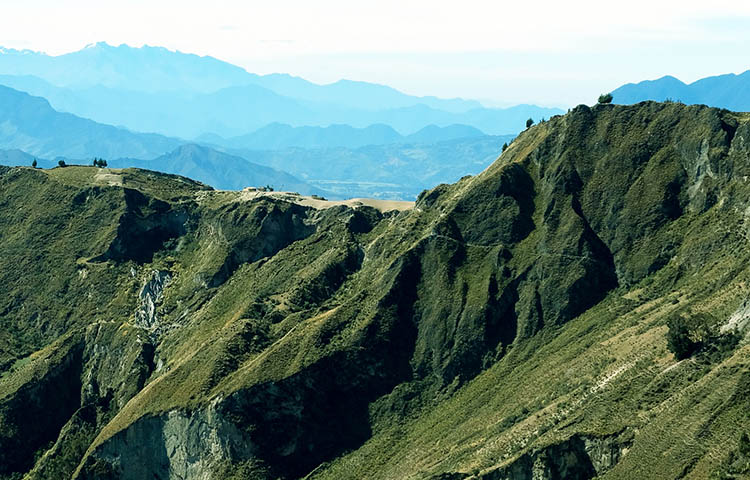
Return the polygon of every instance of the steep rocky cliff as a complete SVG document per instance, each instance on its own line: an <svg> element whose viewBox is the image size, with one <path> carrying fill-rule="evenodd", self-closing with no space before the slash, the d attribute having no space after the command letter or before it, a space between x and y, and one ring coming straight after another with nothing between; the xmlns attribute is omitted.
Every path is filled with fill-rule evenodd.
<svg viewBox="0 0 750 480"><path fill-rule="evenodd" d="M742 432L750 431L746 327L750 156L750 117L725 111L678 104L645 103L633 106L582 106L527 130L482 174L424 192L411 210L385 212L367 206L316 208L294 195L215 191L186 179L143 171L70 167L45 171L20 168L0 170L0 427L0 478L157 479L333 478L532 479L581 478L707 478L711 472L737 470ZM667 347L667 322L674 318L701 319L704 334L690 359L677 361Z"/></svg>

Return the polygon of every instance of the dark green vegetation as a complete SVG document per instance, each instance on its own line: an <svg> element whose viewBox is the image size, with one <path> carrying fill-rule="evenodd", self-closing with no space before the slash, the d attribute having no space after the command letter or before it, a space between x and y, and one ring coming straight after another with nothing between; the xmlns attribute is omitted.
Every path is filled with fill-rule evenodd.
<svg viewBox="0 0 750 480"><path fill-rule="evenodd" d="M749 319L750 117L730 112L678 104L645 103L634 106L581 107L528 129L484 173L421 193L414 208L400 213L339 206L317 211L271 193L218 192L186 179L136 170L3 168L0 172L0 364L0 476L7 478L145 479L349 478L402 479L711 478L738 478L749 473L750 349L744 337ZM681 361L668 350L668 333L674 318L684 319L702 344Z"/></svg>

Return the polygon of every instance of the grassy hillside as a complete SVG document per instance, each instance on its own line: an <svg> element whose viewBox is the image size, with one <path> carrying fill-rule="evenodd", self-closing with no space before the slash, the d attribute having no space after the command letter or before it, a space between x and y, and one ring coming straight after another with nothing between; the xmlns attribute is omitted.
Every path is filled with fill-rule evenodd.
<svg viewBox="0 0 750 480"><path fill-rule="evenodd" d="M631 106L582 107L526 130L484 173L421 193L414 208L402 212L305 202L284 195L215 191L183 178L137 170L107 171L82 166L42 171L23 168L0 169L0 299L2 370L0 381L0 477L102 479L393 478L430 479L740 478L748 474L750 418L747 279L750 253L747 241L750 117L704 107L647 103Z"/></svg>

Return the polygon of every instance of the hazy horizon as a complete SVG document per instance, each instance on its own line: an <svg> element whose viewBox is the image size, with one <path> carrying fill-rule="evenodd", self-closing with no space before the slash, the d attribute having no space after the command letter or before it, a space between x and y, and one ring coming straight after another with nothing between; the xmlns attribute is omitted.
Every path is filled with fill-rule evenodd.
<svg viewBox="0 0 750 480"><path fill-rule="evenodd" d="M310 4L294 1L250 5L236 1L221 2L222 8L206 8L204 3L167 1L151 4L139 0L125 4L77 0L61 5L50 0L36 0L5 5L0 22L0 45L7 48L35 50L54 55L72 52L99 41L140 47L144 44L218 58L257 74L286 73L322 84L348 79L384 84L413 95L476 99L494 107L524 103L561 107L593 102L592 97L626 83L672 75L687 83L712 75L743 72L749 69L742 47L750 35L745 26L750 18L750 5L714 6L687 5L672 0L657 3L638 0L625 9L612 10L613 2L537 2L532 5L498 5L494 2L474 1L461 6L431 2L346 2L331 0Z"/></svg>

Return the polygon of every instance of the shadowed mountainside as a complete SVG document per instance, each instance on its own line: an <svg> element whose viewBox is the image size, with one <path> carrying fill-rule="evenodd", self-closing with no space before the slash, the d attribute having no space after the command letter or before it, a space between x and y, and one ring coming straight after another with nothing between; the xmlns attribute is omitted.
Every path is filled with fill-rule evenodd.
<svg viewBox="0 0 750 480"><path fill-rule="evenodd" d="M103 171L86 166L51 170L0 169L0 321L0 365L0 477L93 479L400 478L428 479L707 478L713 472L741 472L745 454L739 438L748 430L750 346L730 329L747 327L747 305L750 117L730 112L675 104L645 103L633 106L582 106L527 130L482 174L423 192L411 210L385 212L366 206L314 208L272 193L218 192L184 178L137 170ZM690 359L677 361L667 348L666 323L674 316L708 319L703 327L716 331Z"/></svg>

